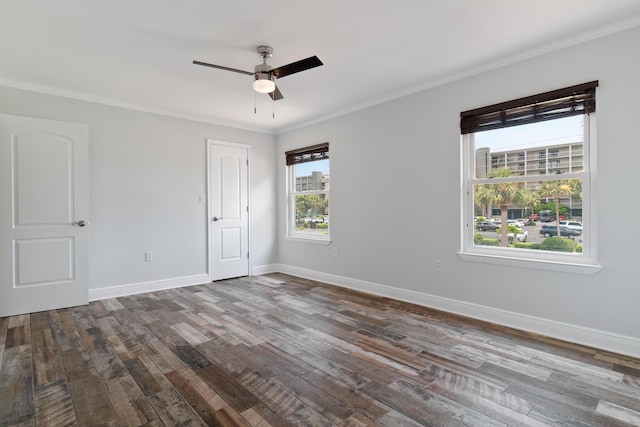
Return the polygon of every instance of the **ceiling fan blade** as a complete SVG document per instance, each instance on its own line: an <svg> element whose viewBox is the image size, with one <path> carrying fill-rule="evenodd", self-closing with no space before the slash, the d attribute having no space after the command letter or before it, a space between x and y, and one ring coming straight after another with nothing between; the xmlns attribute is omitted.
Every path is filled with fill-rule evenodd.
<svg viewBox="0 0 640 427"><path fill-rule="evenodd" d="M256 73L247 71L232 68L203 62L198 61L194 60L192 64L198 65L230 71L243 74L249 75L253 75Z"/></svg>
<svg viewBox="0 0 640 427"><path fill-rule="evenodd" d="M276 101L284 98L277 86L273 92L267 94L271 97L272 101Z"/></svg>
<svg viewBox="0 0 640 427"><path fill-rule="evenodd" d="M280 78L292 74L313 68L323 65L322 61L316 56L314 56L292 63L279 67L273 69L271 72L276 78Z"/></svg>

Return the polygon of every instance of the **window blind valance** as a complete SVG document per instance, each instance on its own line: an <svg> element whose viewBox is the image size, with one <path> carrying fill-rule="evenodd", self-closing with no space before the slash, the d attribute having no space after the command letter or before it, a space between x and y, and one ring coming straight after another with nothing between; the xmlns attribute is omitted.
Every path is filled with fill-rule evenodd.
<svg viewBox="0 0 640 427"><path fill-rule="evenodd" d="M287 166L308 162L326 159L329 159L329 144L326 143L316 145L295 150L285 152Z"/></svg>
<svg viewBox="0 0 640 427"><path fill-rule="evenodd" d="M460 125L462 134L472 133L526 124L595 112L595 90L598 85L598 81L591 82L543 93L468 111L462 112Z"/></svg>

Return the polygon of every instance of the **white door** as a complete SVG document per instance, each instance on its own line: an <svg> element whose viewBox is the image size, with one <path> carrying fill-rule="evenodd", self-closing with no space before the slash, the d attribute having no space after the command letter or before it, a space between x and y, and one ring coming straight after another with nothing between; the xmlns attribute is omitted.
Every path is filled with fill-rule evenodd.
<svg viewBox="0 0 640 427"><path fill-rule="evenodd" d="M89 207L88 184L88 127L84 125L0 114L0 317L88 304L88 251L87 230Z"/></svg>
<svg viewBox="0 0 640 427"><path fill-rule="evenodd" d="M209 162L209 225L210 269L210 275L212 281L249 275L248 194L248 146L209 140L208 144Z"/></svg>

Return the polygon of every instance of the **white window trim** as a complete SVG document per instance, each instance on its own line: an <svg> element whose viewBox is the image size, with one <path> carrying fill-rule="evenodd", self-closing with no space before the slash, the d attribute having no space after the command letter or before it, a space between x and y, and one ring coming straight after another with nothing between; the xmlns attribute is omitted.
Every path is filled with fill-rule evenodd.
<svg viewBox="0 0 640 427"><path fill-rule="evenodd" d="M326 245L331 244L330 231L330 226L327 233L328 234L316 234L297 232L294 230L295 226L295 203L294 199L296 195L313 194L330 194L330 191L322 190L324 191L294 192L295 186L295 174L291 172L295 165L286 166L286 177L287 181L286 192L286 198L287 202L286 211L286 230L285 239L289 241L293 241Z"/></svg>
<svg viewBox="0 0 640 427"><path fill-rule="evenodd" d="M327 245L331 244L331 239L327 239L326 237L319 238L312 236L301 236L297 234L285 236L285 239L289 241L298 242L308 243L312 244Z"/></svg>
<svg viewBox="0 0 640 427"><path fill-rule="evenodd" d="M473 220L474 212L473 188L475 173L475 157L474 134L461 135L462 150L461 163L461 216L460 245L461 249L457 255L462 259L467 261L545 270L559 271L579 274L592 275L598 273L603 267L597 263L597 214L594 191L596 175L596 151L595 112L584 117L584 141L588 141L588 147L583 143L585 162L590 170L577 174L563 175L563 178L583 177L583 222L585 226L583 249L583 254L569 254L525 249L482 246L476 246L473 239L475 231ZM518 180L522 179L526 181L528 177L519 177ZM504 181L514 181L505 177ZM540 180L533 177L528 180ZM586 211L584 206L589 206Z"/></svg>

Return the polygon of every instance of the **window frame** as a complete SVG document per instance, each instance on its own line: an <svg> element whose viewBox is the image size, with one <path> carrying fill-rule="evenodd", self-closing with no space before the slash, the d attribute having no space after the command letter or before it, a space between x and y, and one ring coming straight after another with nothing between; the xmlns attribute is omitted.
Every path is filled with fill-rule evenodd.
<svg viewBox="0 0 640 427"><path fill-rule="evenodd" d="M322 160L329 160L329 171L331 167L329 151L329 143L325 143L289 151L285 152L286 164L286 229L285 238L288 240L322 244L331 244L330 234L331 226L327 229L327 234L303 232L296 231L296 205L295 200L297 196L308 195L322 195L329 200L327 205L330 206L330 185L321 190L316 190L296 191L296 179L295 168L297 164ZM309 156L316 148L320 148L322 155L315 158L313 154ZM300 153L305 153L306 160L302 160ZM297 157L300 161L296 161L292 160Z"/></svg>
<svg viewBox="0 0 640 427"><path fill-rule="evenodd" d="M595 226L597 214L594 191L596 174L596 113L592 112L584 114L583 158L584 162L583 171L563 174L562 179L582 178L583 189L583 214L582 218L584 239L582 254L575 254L527 249L474 245L475 224L473 220L475 207L474 192L474 185L487 183L488 178L480 179L476 178L476 168L475 133L466 133L461 136L462 151L461 162L461 234L459 255L462 260L494 264L592 275L603 269L597 262L597 231ZM531 176L517 176L505 178L491 178L491 183L506 182L529 182L552 181L556 175L533 175Z"/></svg>

